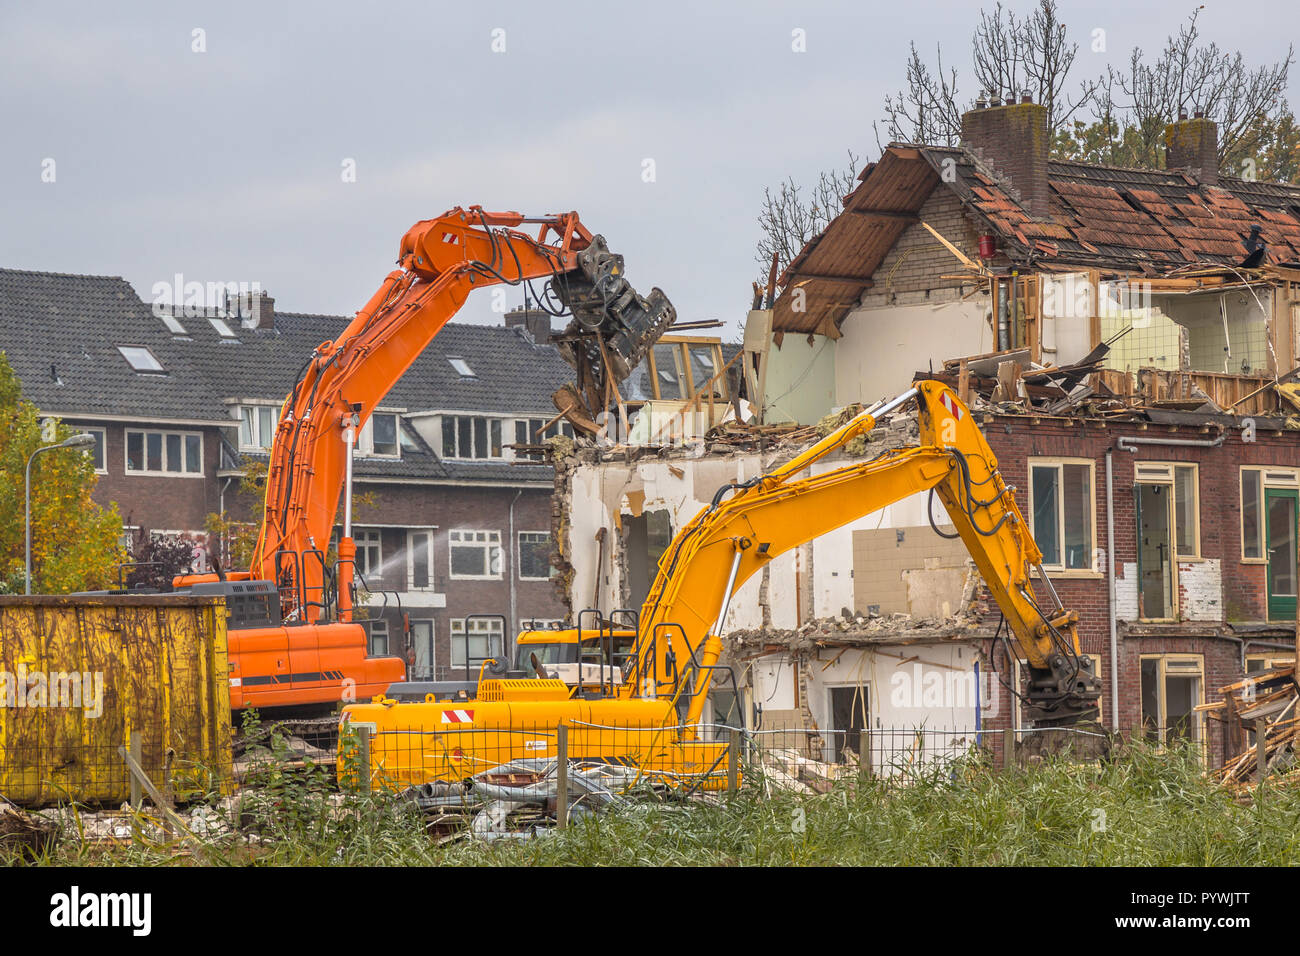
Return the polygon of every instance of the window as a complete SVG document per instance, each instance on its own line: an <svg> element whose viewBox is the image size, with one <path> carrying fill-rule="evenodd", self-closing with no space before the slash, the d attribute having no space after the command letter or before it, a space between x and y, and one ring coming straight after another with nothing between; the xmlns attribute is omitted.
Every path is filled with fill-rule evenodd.
<svg viewBox="0 0 1300 956"><path fill-rule="evenodd" d="M504 662L504 634L502 621L498 618L469 619L468 646L470 668L477 668L489 657ZM451 621L451 651L452 667L466 668L466 621L462 619Z"/></svg>
<svg viewBox="0 0 1300 956"><path fill-rule="evenodd" d="M433 533L431 529L410 530L407 534L407 590L418 590L434 588L433 567Z"/></svg>
<svg viewBox="0 0 1300 956"><path fill-rule="evenodd" d="M461 377L476 377L474 370L461 358L456 357L448 357L448 361Z"/></svg>
<svg viewBox="0 0 1300 956"><path fill-rule="evenodd" d="M435 675L435 662L434 621L426 619L412 619L410 623L412 644L415 654L415 660L412 666L411 680L432 680Z"/></svg>
<svg viewBox="0 0 1300 956"><path fill-rule="evenodd" d="M180 321L172 314L165 313L159 316L169 331L175 336L186 336L188 333Z"/></svg>
<svg viewBox="0 0 1300 956"><path fill-rule="evenodd" d="M236 340L236 334L223 319L214 317L209 319L210 324L223 340Z"/></svg>
<svg viewBox="0 0 1300 956"><path fill-rule="evenodd" d="M502 578L500 535L499 531L463 530L454 530L449 533L450 570L452 579L498 579Z"/></svg>
<svg viewBox="0 0 1300 956"><path fill-rule="evenodd" d="M164 368L148 347L139 346L118 346L119 351L134 371L144 374L165 374Z"/></svg>
<svg viewBox="0 0 1300 956"><path fill-rule="evenodd" d="M548 421L538 418L531 419L516 419L515 424L515 445L540 444L549 439L561 435L573 439L575 434L572 425L568 421L562 420L550 425L550 427L543 429ZM516 449L516 457L541 460L541 452L521 452Z"/></svg>
<svg viewBox="0 0 1300 956"><path fill-rule="evenodd" d="M658 342L651 351L649 362L654 372L650 379L651 394L644 397L664 400L685 400L700 392L710 383L723 367L721 344L717 340L665 337ZM729 398L727 382L725 376L713 384L712 393L725 403Z"/></svg>
<svg viewBox="0 0 1300 956"><path fill-rule="evenodd" d="M449 415L442 418L443 458L478 459L499 459L503 457L502 444L502 419L493 418Z"/></svg>
<svg viewBox="0 0 1300 956"><path fill-rule="evenodd" d="M1281 467L1244 467L1240 469L1242 556L1243 561L1266 561L1265 546L1264 498L1266 489L1300 489L1300 469Z"/></svg>
<svg viewBox="0 0 1300 956"><path fill-rule="evenodd" d="M519 532L518 553L518 577L523 580L548 580L553 572L550 562L551 542L549 532Z"/></svg>
<svg viewBox="0 0 1300 956"><path fill-rule="evenodd" d="M1135 466L1135 482L1145 484L1161 484L1171 486L1173 494L1173 537L1176 556L1181 559L1199 559L1199 470L1196 464L1171 464L1152 462L1138 462Z"/></svg>
<svg viewBox="0 0 1300 956"><path fill-rule="evenodd" d="M202 472L202 436L198 433L186 432L138 431L127 430L126 435L126 472L135 474L148 473L155 474L200 476Z"/></svg>
<svg viewBox="0 0 1300 956"><path fill-rule="evenodd" d="M356 548L355 569L363 575L378 575L382 567L382 540L380 531L376 529L361 529L353 528L353 538ZM377 580L369 583L378 584Z"/></svg>
<svg viewBox="0 0 1300 956"><path fill-rule="evenodd" d="M98 474L107 474L106 459L106 443L105 430L97 428L83 428L79 430L94 435L95 441L94 447L85 453L91 458L94 470Z"/></svg>
<svg viewBox="0 0 1300 956"><path fill-rule="evenodd" d="M240 406L240 448L245 449L267 449L271 447L277 423L276 418L276 409L271 406Z"/></svg>
<svg viewBox="0 0 1300 956"><path fill-rule="evenodd" d="M1064 571L1093 569L1094 515L1093 463L1089 461L1071 460L1030 459L1031 531L1043 555L1043 568Z"/></svg>
<svg viewBox="0 0 1300 956"><path fill-rule="evenodd" d="M1140 658L1142 719L1147 740L1163 745L1184 741L1202 741L1202 717L1195 712L1195 707L1204 702L1203 683L1203 661L1201 655L1181 654L1144 655Z"/></svg>
<svg viewBox="0 0 1300 956"><path fill-rule="evenodd" d="M370 456L400 458L398 414L375 412L366 421L357 437L357 452L364 456Z"/></svg>
<svg viewBox="0 0 1300 956"><path fill-rule="evenodd" d="M387 656L389 652L389 634L388 621L381 619L369 621L368 628L368 652L370 656Z"/></svg>

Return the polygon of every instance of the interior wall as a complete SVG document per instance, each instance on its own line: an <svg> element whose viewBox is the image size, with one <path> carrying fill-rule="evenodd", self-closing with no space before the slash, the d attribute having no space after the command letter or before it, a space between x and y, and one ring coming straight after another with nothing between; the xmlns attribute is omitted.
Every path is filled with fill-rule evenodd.
<svg viewBox="0 0 1300 956"><path fill-rule="evenodd" d="M796 422L801 425L813 425L835 408L835 359L836 341L823 336L813 336L811 344L806 335L785 335L779 348L773 343L768 351L765 387L765 421L769 423Z"/></svg>

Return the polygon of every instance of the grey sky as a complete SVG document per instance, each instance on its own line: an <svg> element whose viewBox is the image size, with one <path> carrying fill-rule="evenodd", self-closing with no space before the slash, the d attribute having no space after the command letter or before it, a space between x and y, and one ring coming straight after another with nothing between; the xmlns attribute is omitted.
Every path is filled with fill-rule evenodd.
<svg viewBox="0 0 1300 956"><path fill-rule="evenodd" d="M842 164L846 147L874 159L873 121L886 91L899 87L909 40L928 53L941 41L947 61L965 70L978 3L677 3L259 3L0 4L0 266L125 276L147 301L154 284L181 272L188 281L259 282L282 310L347 314L361 307L393 265L399 238L411 224L458 204L536 212L575 209L624 256L637 287L662 286L684 320L723 319L734 336L755 274L756 215L764 187L790 175L807 182L823 167ZM1073 76L1079 79L1125 61L1134 44L1154 52L1193 8L1191 2L1062 2L1062 15L1081 47ZM1249 5L1210 2L1201 16L1204 34L1256 63L1281 57L1300 19L1291 0L1257 0ZM496 321L485 293L460 313L461 321ZM1090 32L1106 29L1107 54L1089 52ZM791 30L806 30L807 53L791 52ZM356 159L357 182L341 182L343 159ZM41 182L42 160L56 160L57 182ZM191 52L193 29L205 30L206 53ZM493 29L505 29L506 52L492 52ZM645 158L655 161L656 182L642 182Z"/></svg>

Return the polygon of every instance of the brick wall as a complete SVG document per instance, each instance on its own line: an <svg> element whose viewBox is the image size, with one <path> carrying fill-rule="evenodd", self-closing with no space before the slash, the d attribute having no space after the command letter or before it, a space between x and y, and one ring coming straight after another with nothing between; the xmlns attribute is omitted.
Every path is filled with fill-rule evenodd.
<svg viewBox="0 0 1300 956"><path fill-rule="evenodd" d="M1265 566L1241 561L1239 466L1246 465L1295 465L1300 463L1300 432L1258 432L1255 443L1242 443L1240 431L1232 430L1219 448L1141 446L1137 452L1113 451L1116 589L1130 588L1137 559L1137 530L1133 490L1135 461L1163 461L1199 464L1200 532L1201 562L1180 562L1179 621L1165 625L1143 627L1129 615L1120 614L1120 724L1125 729L1141 724L1139 657L1144 654L1177 652L1200 655L1203 660L1205 701L1218 699L1216 688L1241 677L1241 644L1222 635L1224 623L1263 622L1267 616ZM1121 436L1198 440L1214 437L1197 429L1108 423L1095 420L1038 419L1027 416L988 416L982 426L1006 482L1017 489L1017 503L1028 516L1028 458L1033 457L1085 458L1094 462L1096 548L1106 549L1106 451ZM1105 573L1052 576L1063 603L1080 614L1079 634L1083 650L1103 657L1105 694L1109 700L1112 663L1109 659L1108 592ZM1212 761L1223 753L1217 723L1205 721ZM1281 636L1267 639L1285 641L1291 622L1274 622Z"/></svg>
<svg viewBox="0 0 1300 956"><path fill-rule="evenodd" d="M874 274L875 285L862 296L861 304L863 308L954 301L961 296L960 280L940 279L940 275L952 275L961 272L960 262L928 231L917 222L907 228L887 254ZM918 216L972 259L977 258L978 236L962 209L961 201L949 188L936 188L922 207Z"/></svg>

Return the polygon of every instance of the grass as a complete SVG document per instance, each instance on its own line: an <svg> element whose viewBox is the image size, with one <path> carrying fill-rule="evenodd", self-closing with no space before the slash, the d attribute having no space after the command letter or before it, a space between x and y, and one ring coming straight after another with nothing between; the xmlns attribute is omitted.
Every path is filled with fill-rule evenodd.
<svg viewBox="0 0 1300 956"><path fill-rule="evenodd" d="M413 807L391 795L347 796L332 795L324 776L271 775L245 809L244 826L262 835L256 844L235 833L212 841L206 862L234 865L748 865L1095 865L1150 866L1282 865L1300 862L1300 789L1269 787L1256 801L1240 800L1207 778L1192 751L1158 752L1134 745L1104 765L1078 766L1054 760L1025 770L996 771L973 757L898 785L867 778L842 782L826 795L764 794L752 785L732 800L718 804L650 802L575 820L568 830L533 839L486 842L468 838L439 846ZM196 858L172 846L97 845L72 839L43 854L38 864L190 865Z"/></svg>

